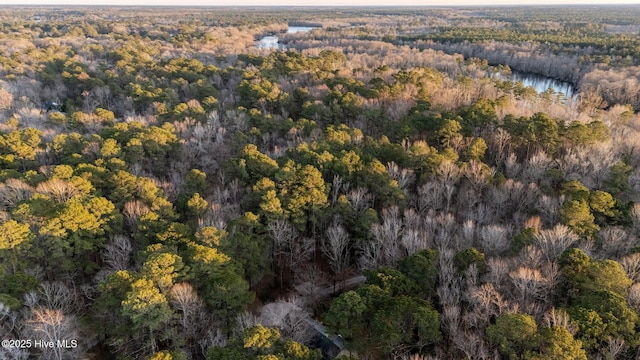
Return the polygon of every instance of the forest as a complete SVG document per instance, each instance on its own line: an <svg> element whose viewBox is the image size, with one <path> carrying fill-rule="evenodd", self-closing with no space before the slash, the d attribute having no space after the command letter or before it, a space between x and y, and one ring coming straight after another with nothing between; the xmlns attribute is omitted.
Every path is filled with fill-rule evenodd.
<svg viewBox="0 0 640 360"><path fill-rule="evenodd" d="M291 360L638 359L640 352L640 6L545 6L541 7L307 8L214 8L13 6L0 9L0 359ZM565 81L576 90L570 97L552 88L540 91L511 77L516 72Z"/></svg>

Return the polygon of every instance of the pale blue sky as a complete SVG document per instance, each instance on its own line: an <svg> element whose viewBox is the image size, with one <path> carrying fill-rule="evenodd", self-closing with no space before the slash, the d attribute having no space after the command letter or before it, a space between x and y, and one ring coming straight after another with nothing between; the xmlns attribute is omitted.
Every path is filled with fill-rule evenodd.
<svg viewBox="0 0 640 360"><path fill-rule="evenodd" d="M169 5L180 6L267 6L289 5L294 6L401 6L456 6L479 5L517 5L530 4L549 5L572 4L640 4L640 0L616 0L612 1L600 0L526 0L519 1L515 0L319 0L201 0L86 0L0 0L0 5L62 5L66 4L73 5L114 5L165 6Z"/></svg>

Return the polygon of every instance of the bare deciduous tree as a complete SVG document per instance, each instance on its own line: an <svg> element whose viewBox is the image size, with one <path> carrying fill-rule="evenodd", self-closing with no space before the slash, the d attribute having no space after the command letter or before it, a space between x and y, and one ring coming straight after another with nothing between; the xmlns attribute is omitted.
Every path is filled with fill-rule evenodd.
<svg viewBox="0 0 640 360"><path fill-rule="evenodd" d="M508 249L509 245L509 237L511 233L512 229L508 227L506 227L499 225L489 225L483 227L480 232L480 246L486 253L491 254L498 254L502 253Z"/></svg>
<svg viewBox="0 0 640 360"><path fill-rule="evenodd" d="M404 218L403 220L405 229L420 229L422 224L422 219L419 213L413 208L407 208L404 212Z"/></svg>
<svg viewBox="0 0 640 360"><path fill-rule="evenodd" d="M64 314L74 314L78 312L79 308L79 303L77 298L75 289L70 288L60 282L43 282L40 287L39 296L39 301L47 308L53 310L59 310Z"/></svg>
<svg viewBox="0 0 640 360"><path fill-rule="evenodd" d="M371 231L380 254L375 258L382 262L377 265L387 265L395 263L400 258L400 247L403 224L403 221L400 215L398 207L394 206L393 207L382 210L382 222L379 224L373 224Z"/></svg>
<svg viewBox="0 0 640 360"><path fill-rule="evenodd" d="M556 261L565 250L578 241L578 236L574 233L565 225L558 224L552 229L548 229L542 230L534 235L535 244L540 248L546 261L551 262Z"/></svg>
<svg viewBox="0 0 640 360"><path fill-rule="evenodd" d="M547 282L548 291L551 293L553 292L554 288L560 281L561 273L558 262L544 262L539 268L542 275L545 278Z"/></svg>
<svg viewBox="0 0 640 360"><path fill-rule="evenodd" d="M303 309L296 298L291 298L287 300L280 300L266 305L261 309L261 313L258 319L261 324L271 327L277 327L280 331L282 336L287 339L291 339L298 342L307 343L310 341L314 334L309 324L310 314Z"/></svg>
<svg viewBox="0 0 640 360"><path fill-rule="evenodd" d="M609 258L618 258L622 255L627 254L636 244L636 242L630 240L627 233L624 228L617 226L609 226L601 229L599 233L601 240L601 245L605 255Z"/></svg>
<svg viewBox="0 0 640 360"><path fill-rule="evenodd" d="M425 233L423 231L412 229L405 229L402 234L401 242L402 246L405 250L407 256L410 256L426 248L427 248L427 241Z"/></svg>
<svg viewBox="0 0 640 360"><path fill-rule="evenodd" d="M43 194L49 197L58 203L64 203L70 199L74 196L80 193L78 189L72 184L66 181L57 178L53 178L46 181L40 183L36 188L36 192Z"/></svg>
<svg viewBox="0 0 640 360"><path fill-rule="evenodd" d="M10 210L14 208L18 203L22 201L30 198L34 191L32 187L24 182L18 179L11 178L6 180L5 184L0 184L0 205L6 210Z"/></svg>
<svg viewBox="0 0 640 360"><path fill-rule="evenodd" d="M607 355L614 359L617 358L617 355L623 352L627 347L626 343L625 345L625 340L620 338L615 338L609 337L607 343L608 343L607 350L608 354Z"/></svg>
<svg viewBox="0 0 640 360"><path fill-rule="evenodd" d="M528 245L521 250L519 254L518 259L521 265L531 268L539 268L544 261L544 257L542 252L537 246L533 245Z"/></svg>
<svg viewBox="0 0 640 360"><path fill-rule="evenodd" d="M628 289L627 293L626 298L630 306L633 307L636 311L640 310L640 283L636 282Z"/></svg>
<svg viewBox="0 0 640 360"><path fill-rule="evenodd" d="M216 342L216 335L221 335L205 308L204 302L202 301L189 283L184 282L173 285L169 293L169 300L172 306L177 309L181 316L180 321L181 326L178 331L179 335L185 339L192 354L201 353L205 353L201 347L203 341L207 343L211 346L215 346ZM217 340L222 340L226 345L226 339L219 339Z"/></svg>
<svg viewBox="0 0 640 360"><path fill-rule="evenodd" d="M515 153L510 153L505 162L505 176L512 179L514 178L518 178L519 175L522 169L522 166L518 161L517 157Z"/></svg>
<svg viewBox="0 0 640 360"><path fill-rule="evenodd" d="M195 292L190 284L185 282L182 282L174 285L171 289L170 294L170 302L182 315L182 326L185 330L195 325L192 321L198 321L198 316L204 309L204 303Z"/></svg>
<svg viewBox="0 0 640 360"><path fill-rule="evenodd" d="M589 189L602 188L610 173L610 166L619 160L619 155L614 151L612 141L607 142L602 142L586 147L572 148L562 157L559 164L567 180L578 179Z"/></svg>
<svg viewBox="0 0 640 360"><path fill-rule="evenodd" d="M495 171L495 169L488 168L484 163L475 160L471 160L463 170L464 175L468 180L472 186L475 191L479 193L487 186L489 179Z"/></svg>
<svg viewBox="0 0 640 360"><path fill-rule="evenodd" d="M339 224L337 220L334 219L333 224L326 230L326 237L322 244L322 251L329 261L329 265L331 269L335 274L339 274L349 266L350 259L349 254L349 237L347 232L342 225Z"/></svg>
<svg viewBox="0 0 640 360"><path fill-rule="evenodd" d="M382 248L383 244L379 241L378 237L371 240L372 241L362 242L359 246L360 257L358 260L359 266L361 270L372 269L376 268L384 261L382 252Z"/></svg>
<svg viewBox="0 0 640 360"><path fill-rule="evenodd" d="M439 251L438 255L439 267L439 285L436 291L441 303L444 306L448 305L453 306L459 305L462 293L460 287L460 278L457 276L453 260L455 252L451 249L446 249L446 248Z"/></svg>
<svg viewBox="0 0 640 360"><path fill-rule="evenodd" d="M250 312L246 311L241 313L236 316L234 324L235 325L232 330L233 334L241 336L243 335L246 329L250 328L259 324L259 318Z"/></svg>
<svg viewBox="0 0 640 360"><path fill-rule="evenodd" d="M443 311L440 318L442 327L449 336L453 336L460 332L460 323L461 311L459 305L447 305L443 307Z"/></svg>
<svg viewBox="0 0 640 360"><path fill-rule="evenodd" d="M483 284L472 292L470 297L471 301L472 311L467 314L465 321L468 327L472 327L483 328L488 325L491 318L500 315L508 310L508 302L504 300L501 294L496 290L492 284Z"/></svg>
<svg viewBox="0 0 640 360"><path fill-rule="evenodd" d="M41 348L43 358L60 360L73 358L77 359L82 357L83 346L72 347L72 341L77 341L81 346L78 330L81 326L74 317L66 315L59 309L38 308L33 310L31 319L28 322L28 330L32 339L41 339L48 342L52 342L55 346L45 348ZM58 344L68 344L68 346L58 346Z"/></svg>
<svg viewBox="0 0 640 360"><path fill-rule="evenodd" d="M531 217L530 217L524 222L523 227L525 229L530 229L528 228L534 229L539 232L542 228L542 222L540 217L538 216L533 216Z"/></svg>
<svg viewBox="0 0 640 360"><path fill-rule="evenodd" d="M349 188L350 186L348 182L345 182L343 178L338 175L334 175L332 184L331 189L331 194L330 198L331 200L331 204L335 204L341 194L346 192Z"/></svg>
<svg viewBox="0 0 640 360"><path fill-rule="evenodd" d="M479 225L487 225L493 223L495 219L495 212L492 205L485 204L480 202L480 196L476 193L474 193L470 187L467 192L460 196L464 199L467 211L464 215L467 220L471 220L475 222Z"/></svg>
<svg viewBox="0 0 640 360"><path fill-rule="evenodd" d="M23 325L21 314L17 311L12 311L9 306L4 304L5 303L0 302L0 333L4 335L2 339L5 339L13 335L20 334L22 329ZM0 360L2 357L2 351L7 349L0 347ZM20 354L18 351L16 354Z"/></svg>
<svg viewBox="0 0 640 360"><path fill-rule="evenodd" d="M582 241L578 242L577 247L577 248L581 250L591 257L594 257L596 253L597 245L595 241L593 240L590 240L586 241Z"/></svg>
<svg viewBox="0 0 640 360"><path fill-rule="evenodd" d="M284 252L290 249L291 245L298 235L296 230L289 222L279 219L274 222L270 223L268 227L269 232L274 242L274 251L277 253Z"/></svg>
<svg viewBox="0 0 640 360"><path fill-rule="evenodd" d="M434 240L439 251L442 250L452 248L457 250L457 245L454 241L457 236L457 228L455 219L452 214L438 214L434 219L434 230Z"/></svg>
<svg viewBox="0 0 640 360"><path fill-rule="evenodd" d="M492 134L488 137L489 141L489 146L492 151L489 153L493 154L495 164L498 168L502 168L503 163L507 155L508 150L511 143L511 136L505 129L499 128L494 131L490 133Z"/></svg>
<svg viewBox="0 0 640 360"><path fill-rule="evenodd" d="M464 354L464 358L477 360L484 359L489 359L494 358L489 355L489 351L486 344L483 340L482 337L477 334L462 331L452 336L452 342L457 350Z"/></svg>
<svg viewBox="0 0 640 360"><path fill-rule="evenodd" d="M403 169L399 167L396 163L392 161L387 164L386 169L388 174L398 182L398 185L402 191L406 194L408 193L408 189L411 184L415 181L415 175L411 169Z"/></svg>
<svg viewBox="0 0 640 360"><path fill-rule="evenodd" d="M640 280L640 253L635 253L630 255L623 257L619 262L622 267L625 271L628 277L635 282Z"/></svg>
<svg viewBox="0 0 640 360"><path fill-rule="evenodd" d="M468 248L472 247L475 241L475 236L476 228L474 222L471 220L467 220L462 224L461 237L461 246L464 248Z"/></svg>
<svg viewBox="0 0 640 360"><path fill-rule="evenodd" d="M418 192L418 196L417 207L420 213L425 213L429 211L429 210L438 211L443 209L443 204L445 199L444 190L441 184L437 180L432 180L427 182L423 185L419 187Z"/></svg>
<svg viewBox="0 0 640 360"><path fill-rule="evenodd" d="M206 335L198 339L198 344L201 356L205 356L210 347L225 347L227 344L227 336L218 328L212 328L208 329Z"/></svg>
<svg viewBox="0 0 640 360"><path fill-rule="evenodd" d="M113 235L110 243L106 245L103 254L104 260L113 272L128 269L132 250L132 246L130 241L125 235Z"/></svg>
<svg viewBox="0 0 640 360"><path fill-rule="evenodd" d="M13 94L12 94L3 88L0 88L0 110L5 111L3 110L8 110L12 108L14 99Z"/></svg>
<svg viewBox="0 0 640 360"><path fill-rule="evenodd" d="M640 234L640 203L635 203L632 208L630 212L630 214L631 220L633 224L633 228L636 234Z"/></svg>
<svg viewBox="0 0 640 360"><path fill-rule="evenodd" d="M537 269L533 269L525 267L519 267L518 269L509 273L509 276L514 287L517 298L522 307L526 307L530 302L537 300L544 300L548 294L547 285L548 287L548 282Z"/></svg>
<svg viewBox="0 0 640 360"><path fill-rule="evenodd" d="M552 226L558 223L560 219L560 210L564 201L564 197L556 197L552 196L542 195L538 200L535 207L539 214L545 226Z"/></svg>
<svg viewBox="0 0 640 360"><path fill-rule="evenodd" d="M506 259L502 258L491 257L486 260L488 271L485 280L489 283L499 285L503 284L511 270L510 262Z"/></svg>
<svg viewBox="0 0 640 360"><path fill-rule="evenodd" d="M133 200L125 203L123 211L127 224L131 227L135 226L140 217L148 213L151 209L146 204L139 200Z"/></svg>
<svg viewBox="0 0 640 360"><path fill-rule="evenodd" d="M273 252L274 258L278 260L280 269L280 281L282 282L285 270L290 271L311 258L315 250L315 244L314 240L309 238L300 236L295 228L285 220L279 219L274 222L270 223L268 227L269 233L274 241Z"/></svg>
<svg viewBox="0 0 640 360"><path fill-rule="evenodd" d="M553 161L543 150L539 150L539 151L527 159L526 164L522 171L522 182L527 183L541 183L546 176L549 169Z"/></svg>
<svg viewBox="0 0 640 360"><path fill-rule="evenodd" d="M508 187L510 183L515 182L511 179L509 179L501 186L494 186L490 187L487 193L488 202L495 205L493 208L496 214L496 219L503 219L507 215L509 211L512 211L510 201L509 202L510 195Z"/></svg>
<svg viewBox="0 0 640 360"><path fill-rule="evenodd" d="M322 297L319 295L325 287L329 285L327 274L315 263L309 263L305 264L302 264L298 271L294 273L295 278L296 290L306 301L306 306L314 306L317 301Z"/></svg>
<svg viewBox="0 0 640 360"><path fill-rule="evenodd" d="M453 196L455 192L457 184L461 177L461 173L460 169L457 165L450 161L443 161L438 168L437 175L439 181L443 187L443 191L446 200L444 210L445 213L449 213L452 204Z"/></svg>
<svg viewBox="0 0 640 360"><path fill-rule="evenodd" d="M578 330L576 326L572 321L569 315L565 310L561 309L557 309L552 307L549 311L545 312L544 321L545 326L550 327L562 327L566 329L570 334L575 335Z"/></svg>
<svg viewBox="0 0 640 360"><path fill-rule="evenodd" d="M351 205L352 209L356 214L360 214L369 208L373 205L373 195L369 193L366 189L362 188L355 188L347 193L347 198Z"/></svg>

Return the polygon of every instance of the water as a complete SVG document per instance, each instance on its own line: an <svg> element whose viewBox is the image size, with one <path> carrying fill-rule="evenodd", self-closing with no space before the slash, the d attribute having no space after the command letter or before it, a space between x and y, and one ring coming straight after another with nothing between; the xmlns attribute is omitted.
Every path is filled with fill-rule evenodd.
<svg viewBox="0 0 640 360"><path fill-rule="evenodd" d="M289 26L291 27L288 27L287 33L292 34L298 33L301 32L308 32L316 28L316 27L295 26L294 26Z"/></svg>
<svg viewBox="0 0 640 360"><path fill-rule="evenodd" d="M259 40L257 46L260 49L274 49L285 50L287 46L279 43L279 37L276 35L268 35ZM318 27L294 26L289 26L286 32L288 34L292 34L308 32Z"/></svg>
<svg viewBox="0 0 640 360"><path fill-rule="evenodd" d="M278 43L279 39L278 36L274 35L268 35L270 36L266 36L259 40L257 47L260 49L284 49L284 45Z"/></svg>
<svg viewBox="0 0 640 360"><path fill-rule="evenodd" d="M539 93L545 92L546 90L551 89L555 92L562 95L568 99L576 97L576 88L570 83L546 77L534 74L515 71L513 71L511 77L512 81L521 81L525 87L532 87Z"/></svg>

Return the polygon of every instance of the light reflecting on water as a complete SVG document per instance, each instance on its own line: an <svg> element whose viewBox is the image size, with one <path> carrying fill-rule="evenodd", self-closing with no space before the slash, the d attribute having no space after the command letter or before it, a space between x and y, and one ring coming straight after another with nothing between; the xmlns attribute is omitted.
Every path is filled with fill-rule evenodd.
<svg viewBox="0 0 640 360"><path fill-rule="evenodd" d="M295 33L304 32L308 32L316 28L316 27L295 26L294 26L289 26L291 27L288 27L287 33L293 34Z"/></svg>
<svg viewBox="0 0 640 360"><path fill-rule="evenodd" d="M259 40L257 46L260 49L276 49L285 50L287 46L279 43L279 37L276 35L268 35ZM286 33L289 34L295 34L297 33L308 32L318 27L294 26L289 26Z"/></svg>
<svg viewBox="0 0 640 360"><path fill-rule="evenodd" d="M278 43L279 39L278 36L272 35L268 36L266 36L259 40L257 47L260 49L275 49L282 48L285 46L283 45Z"/></svg>
<svg viewBox="0 0 640 360"><path fill-rule="evenodd" d="M521 81L525 87L532 87L539 93L545 92L547 89L551 88L554 92L559 93L568 98L572 98L576 96L576 92L574 86L570 83L546 77L534 74L513 71L511 77L512 81Z"/></svg>

